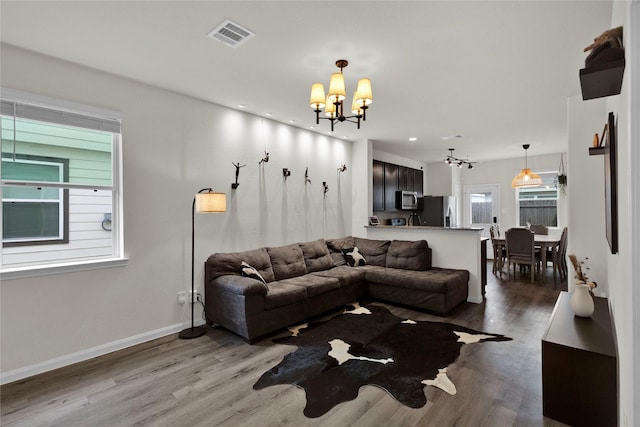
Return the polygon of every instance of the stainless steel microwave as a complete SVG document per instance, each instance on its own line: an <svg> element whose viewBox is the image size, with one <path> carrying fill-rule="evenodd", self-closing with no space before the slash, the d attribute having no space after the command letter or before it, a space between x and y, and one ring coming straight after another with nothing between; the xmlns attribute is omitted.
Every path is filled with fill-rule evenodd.
<svg viewBox="0 0 640 427"><path fill-rule="evenodd" d="M396 209L402 210L413 211L418 210L418 193L414 191L396 191Z"/></svg>

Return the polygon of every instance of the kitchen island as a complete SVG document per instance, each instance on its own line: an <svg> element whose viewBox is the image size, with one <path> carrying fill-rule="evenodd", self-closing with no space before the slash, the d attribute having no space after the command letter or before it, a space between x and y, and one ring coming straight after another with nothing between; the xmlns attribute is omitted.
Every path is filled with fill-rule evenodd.
<svg viewBox="0 0 640 427"><path fill-rule="evenodd" d="M460 269L468 270L470 274L469 283L468 302L481 303L483 299L481 281L482 276L481 245L481 228L456 228L425 226L396 226L378 225L376 226L365 226L366 237L371 239L388 240L426 240L432 251L432 265L436 267Z"/></svg>

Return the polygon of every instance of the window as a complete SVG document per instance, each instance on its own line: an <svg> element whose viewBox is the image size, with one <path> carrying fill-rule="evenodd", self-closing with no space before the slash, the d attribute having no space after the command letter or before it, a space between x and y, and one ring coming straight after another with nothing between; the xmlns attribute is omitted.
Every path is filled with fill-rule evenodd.
<svg viewBox="0 0 640 427"><path fill-rule="evenodd" d="M8 187L2 191L3 238L2 242L4 247L38 244L68 243L68 189L21 187ZM64 159L44 158L46 157L16 155L16 160L9 158L2 158L2 179L17 180L35 177L40 181L53 182L60 182L68 173L68 161Z"/></svg>
<svg viewBox="0 0 640 427"><path fill-rule="evenodd" d="M0 269L3 273L12 269L28 269L117 259L123 254L120 221L120 193L118 175L120 144L120 121L117 115L90 107L79 106L40 97L4 90L1 105L1 140L2 156L0 166L2 213L2 251L0 259Z"/></svg>
<svg viewBox="0 0 640 427"><path fill-rule="evenodd" d="M558 192L555 181L557 176L557 172L539 173L543 183L542 187L529 188L516 188L518 226L524 226L530 224L545 225L551 227L558 227L558 212L557 208Z"/></svg>

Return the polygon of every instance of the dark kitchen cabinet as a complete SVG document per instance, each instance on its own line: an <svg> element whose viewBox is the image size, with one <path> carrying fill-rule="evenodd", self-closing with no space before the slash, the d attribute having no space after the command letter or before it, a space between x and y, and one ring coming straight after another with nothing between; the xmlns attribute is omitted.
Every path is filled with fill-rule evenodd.
<svg viewBox="0 0 640 427"><path fill-rule="evenodd" d="M385 173L385 211L397 211L395 203L396 197L396 191L398 191L399 166L395 164L385 163L384 167Z"/></svg>
<svg viewBox="0 0 640 427"><path fill-rule="evenodd" d="M398 186L397 190L402 190L402 191L406 190L410 192L408 183L409 173L409 168L403 166L399 166L398 169ZM413 186L412 184L411 187Z"/></svg>
<svg viewBox="0 0 640 427"><path fill-rule="evenodd" d="M383 211L385 208L385 177L384 162L373 160L373 211Z"/></svg>
<svg viewBox="0 0 640 427"><path fill-rule="evenodd" d="M418 193L418 197L423 197L423 190L424 192L423 185L423 171L421 170L414 169L413 187L412 191L416 191Z"/></svg>
<svg viewBox="0 0 640 427"><path fill-rule="evenodd" d="M414 191L418 193L418 197L423 197L423 171L416 169L375 160L373 160L373 211L397 211L396 206L396 191Z"/></svg>

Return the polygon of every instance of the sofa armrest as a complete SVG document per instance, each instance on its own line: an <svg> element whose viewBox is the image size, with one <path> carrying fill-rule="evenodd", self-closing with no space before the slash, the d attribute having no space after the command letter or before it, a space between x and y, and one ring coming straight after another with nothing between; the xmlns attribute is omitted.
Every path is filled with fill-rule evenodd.
<svg viewBox="0 0 640 427"><path fill-rule="evenodd" d="M252 278L236 275L224 275L217 278L210 283L213 288L218 287L225 291L241 295L259 294L263 295L267 295L267 286L258 280Z"/></svg>

